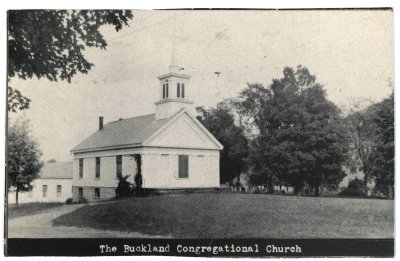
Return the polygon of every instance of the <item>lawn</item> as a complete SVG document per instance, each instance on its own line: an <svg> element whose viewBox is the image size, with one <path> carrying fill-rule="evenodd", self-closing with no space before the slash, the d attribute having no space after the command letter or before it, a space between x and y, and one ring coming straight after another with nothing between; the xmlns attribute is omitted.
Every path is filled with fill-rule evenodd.
<svg viewBox="0 0 400 261"><path fill-rule="evenodd" d="M8 211L8 218L11 219L23 216L37 214L49 209L63 205L63 203L41 203L37 202L35 203L23 203L18 205L14 204L9 204L7 209Z"/></svg>
<svg viewBox="0 0 400 261"><path fill-rule="evenodd" d="M177 238L394 238L394 201L370 199L334 198L320 198L285 196L260 194L220 193L208 194L193 194L167 195L142 198L134 198L97 205L89 205L53 220L54 225L85 227L123 231L133 231L151 235L170 236Z"/></svg>

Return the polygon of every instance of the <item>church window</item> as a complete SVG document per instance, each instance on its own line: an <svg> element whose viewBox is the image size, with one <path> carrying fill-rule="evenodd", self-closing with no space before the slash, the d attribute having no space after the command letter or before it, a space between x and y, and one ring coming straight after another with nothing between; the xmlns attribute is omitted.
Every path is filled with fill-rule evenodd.
<svg viewBox="0 0 400 261"><path fill-rule="evenodd" d="M118 155L117 157L116 155L116 173L117 177L121 177L122 175L122 155Z"/></svg>
<svg viewBox="0 0 400 261"><path fill-rule="evenodd" d="M83 159L79 159L79 178L83 178Z"/></svg>
<svg viewBox="0 0 400 261"><path fill-rule="evenodd" d="M95 196L93 197L97 198L100 198L100 188L95 188Z"/></svg>
<svg viewBox="0 0 400 261"><path fill-rule="evenodd" d="M179 178L188 178L189 175L188 170L188 155L179 155L178 159L179 171L178 169L179 174Z"/></svg>
<svg viewBox="0 0 400 261"><path fill-rule="evenodd" d="M185 86L183 82L181 85L181 98L185 98Z"/></svg>
<svg viewBox="0 0 400 261"><path fill-rule="evenodd" d="M100 166L101 162L100 161L100 157L96 157L96 163L95 174L95 178L98 179L100 178Z"/></svg>
<svg viewBox="0 0 400 261"><path fill-rule="evenodd" d="M168 86L169 88L168 83L166 83L165 97L166 98L170 97L169 96L169 91L168 88L169 90Z"/></svg>
<svg viewBox="0 0 400 261"><path fill-rule="evenodd" d="M56 193L57 197L61 197L62 185L57 185L56 189L58 190L56 190L57 194Z"/></svg>
<svg viewBox="0 0 400 261"><path fill-rule="evenodd" d="M177 96L179 99L180 95L180 83L177 83Z"/></svg>
<svg viewBox="0 0 400 261"><path fill-rule="evenodd" d="M163 98L164 100L166 96L165 95L166 93L165 84L163 84Z"/></svg>
<svg viewBox="0 0 400 261"><path fill-rule="evenodd" d="M47 185L44 185L43 184L42 189L43 198L47 197Z"/></svg>

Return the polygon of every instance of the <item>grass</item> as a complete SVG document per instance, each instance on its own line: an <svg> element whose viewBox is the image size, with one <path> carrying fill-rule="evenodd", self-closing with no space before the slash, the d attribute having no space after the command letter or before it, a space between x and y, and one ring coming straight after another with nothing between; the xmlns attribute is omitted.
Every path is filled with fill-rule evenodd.
<svg viewBox="0 0 400 261"><path fill-rule="evenodd" d="M196 194L168 195L144 198L132 198L101 205L89 205L55 219L53 225L85 227L123 231L133 231L152 235L171 236L175 238L394 238L394 201L386 200L343 198L317 198L256 194L224 193Z"/></svg>
<svg viewBox="0 0 400 261"><path fill-rule="evenodd" d="M21 203L17 206L16 204L9 204L7 209L8 211L8 218L11 219L23 216L37 214L49 209L63 205L63 203L43 203L37 202L35 203Z"/></svg>

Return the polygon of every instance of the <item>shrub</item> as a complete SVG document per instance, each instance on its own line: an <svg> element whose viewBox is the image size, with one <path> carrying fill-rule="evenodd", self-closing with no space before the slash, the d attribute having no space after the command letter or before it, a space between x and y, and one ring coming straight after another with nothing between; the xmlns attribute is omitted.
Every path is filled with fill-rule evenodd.
<svg viewBox="0 0 400 261"><path fill-rule="evenodd" d="M68 198L65 202L67 204L72 204L73 203L73 199L72 198Z"/></svg>
<svg viewBox="0 0 400 261"><path fill-rule="evenodd" d="M78 202L79 204L84 203L88 203L88 200L84 197L80 197L78 200Z"/></svg>
<svg viewBox="0 0 400 261"><path fill-rule="evenodd" d="M339 193L339 196L360 197L367 197L367 188L363 181L356 178L356 179L350 181L347 187Z"/></svg>
<svg viewBox="0 0 400 261"><path fill-rule="evenodd" d="M129 176L129 175L125 176L119 176L118 179L119 180L118 185L116 189L116 198L130 197L133 196L135 190L133 184L131 183L127 180Z"/></svg>

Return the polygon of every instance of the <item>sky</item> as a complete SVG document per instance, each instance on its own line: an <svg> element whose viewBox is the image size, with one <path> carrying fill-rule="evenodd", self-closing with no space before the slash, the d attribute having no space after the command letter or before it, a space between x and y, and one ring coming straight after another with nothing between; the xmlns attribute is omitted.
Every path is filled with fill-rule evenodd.
<svg viewBox="0 0 400 261"><path fill-rule="evenodd" d="M261 83L268 87L274 78L281 78L284 67L306 66L326 90L328 98L345 111L358 104L367 104L380 101L391 94L392 88L389 83L393 80L393 12L380 10L326 11L153 11L133 10L134 17L129 26L118 32L106 25L101 29L108 44L106 50L87 48L84 56L95 65L88 74L76 75L71 82L51 82L45 79L11 80L11 85L33 100L28 111L8 114L11 120L22 117L30 120L33 137L38 141L43 152L43 160L54 159L58 161L72 161L71 149L98 129L98 116L104 116L105 123L123 118L127 118L156 112L154 103L159 99L157 76L167 73L171 58L172 44L175 36L178 63L191 78L186 88L186 95L198 106L212 107L225 98L233 98L250 83Z"/></svg>

